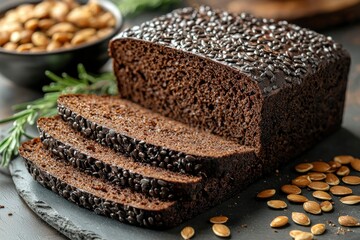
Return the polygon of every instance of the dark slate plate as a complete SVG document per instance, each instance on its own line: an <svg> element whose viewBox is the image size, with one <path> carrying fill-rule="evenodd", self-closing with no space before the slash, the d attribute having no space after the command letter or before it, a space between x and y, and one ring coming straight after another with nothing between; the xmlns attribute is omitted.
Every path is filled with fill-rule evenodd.
<svg viewBox="0 0 360 240"><path fill-rule="evenodd" d="M289 204L287 210L273 210L268 208L265 201L260 201L255 198L256 193L266 188L279 188L282 184L289 183L290 179L296 175L293 168L296 163L305 159L312 161L321 158L328 161L335 155L342 154L351 154L360 157L360 139L343 128L295 161L280 169L278 174L261 179L233 198L176 228L164 231L155 231L122 224L116 221L96 214L73 204L44 188L32 179L28 173L21 158L14 160L11 165L10 170L17 189L20 195L33 211L49 224L71 239L130 239L134 240L143 239L181 239L179 232L184 226L189 225L196 229L196 239L220 239L211 232L211 224L207 221L211 217L217 215L226 215L230 219L227 224L232 230L231 239L290 239L288 232L293 229L310 231L310 227L301 227L290 221L290 225L282 229L270 229L269 224L274 217L281 215L291 216L292 211L303 211L301 205ZM348 206L339 202L339 197L334 197L335 209L333 213L325 213L319 216L309 215L313 223L325 223L330 221L336 224L336 227L327 225L327 233L315 239L342 239L351 240L360 239L360 228L344 228L351 230L343 235L336 234L339 226L336 219L341 215L350 215L360 218L360 205ZM311 192L305 188L302 193L312 200ZM360 186L352 187L355 194L360 195ZM285 195L278 192L275 199L286 199ZM360 175L358 171L351 174Z"/></svg>

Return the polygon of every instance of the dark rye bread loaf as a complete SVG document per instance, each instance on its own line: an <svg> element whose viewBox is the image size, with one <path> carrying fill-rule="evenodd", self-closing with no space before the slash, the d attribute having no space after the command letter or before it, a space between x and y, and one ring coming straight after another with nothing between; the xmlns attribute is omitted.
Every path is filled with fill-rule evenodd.
<svg viewBox="0 0 360 240"><path fill-rule="evenodd" d="M118 83L120 96L167 116L193 126L209 130L213 133L235 140L240 144L255 148L259 157L265 160L270 168L275 163L295 156L341 126L348 71L350 63L349 54L331 38L286 22L259 18L244 13L237 15L203 6L198 9L188 8L180 9L124 31L111 41L109 49Z"/></svg>
<svg viewBox="0 0 360 240"><path fill-rule="evenodd" d="M172 200L182 198L190 198L195 199L197 195L203 186L202 177L187 175L166 170L162 168L148 166L132 160L132 158L121 155L93 140L84 138L80 133L75 131L67 124L58 117L52 118L41 118L36 122L40 133L40 138L45 148L57 156L71 163L72 166L81 170L93 176L102 178L114 184L130 188L138 192L154 197Z"/></svg>
<svg viewBox="0 0 360 240"><path fill-rule="evenodd" d="M235 178L234 165L242 165L246 162L250 163L255 172L262 167L256 158L253 148L246 147L237 143L209 133L205 131L199 130L151 111L129 101L112 96L80 95L73 95L63 95L58 98L58 113L70 126L84 135L127 156L131 156L136 161L172 171L207 177L220 177L224 175Z"/></svg>
<svg viewBox="0 0 360 240"><path fill-rule="evenodd" d="M221 202L234 193L234 189L241 189L249 183L253 181L259 173L253 172L245 167L237 169L242 176L239 182L232 182L227 179L215 179L207 182L202 195L198 199L191 201L163 201L135 192L128 188L121 188L115 185L109 184L103 179L89 175L71 166L70 164L55 157L47 150L43 146L40 139L34 139L24 143L19 149L19 153L25 160L26 165L33 178L45 187L50 189L66 199L82 207L92 210L97 214L104 215L120 221L121 222L145 227L156 228L166 228L175 226L188 219Z"/></svg>

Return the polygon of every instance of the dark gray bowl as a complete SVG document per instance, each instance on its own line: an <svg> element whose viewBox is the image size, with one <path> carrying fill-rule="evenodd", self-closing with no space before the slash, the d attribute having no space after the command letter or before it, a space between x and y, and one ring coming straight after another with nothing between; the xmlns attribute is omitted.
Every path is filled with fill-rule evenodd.
<svg viewBox="0 0 360 240"><path fill-rule="evenodd" d="M66 49L48 52L30 53L20 53L12 51L7 51L1 48L0 49L0 73L8 79L16 84L27 87L38 88L49 82L44 73L46 69L58 74L65 72L72 74L76 73L77 64L82 63L89 72L96 72L107 62L109 58L107 49L109 41L112 38L119 32L123 22L122 16L119 10L115 4L107 0L102 0L98 2L103 8L111 12L114 16L116 20L116 25L113 32L105 38L102 38L93 42L81 45L70 49ZM18 1L4 7L0 11L0 16L8 10L15 7L21 3L28 2L34 3L40 1L31 1ZM82 3L87 1L78 1Z"/></svg>

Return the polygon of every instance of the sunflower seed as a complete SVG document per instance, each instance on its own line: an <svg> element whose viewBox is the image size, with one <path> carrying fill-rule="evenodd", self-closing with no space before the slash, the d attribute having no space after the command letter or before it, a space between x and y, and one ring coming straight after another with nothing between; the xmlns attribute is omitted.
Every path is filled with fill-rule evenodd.
<svg viewBox="0 0 360 240"><path fill-rule="evenodd" d="M356 195L351 195L349 196L348 196L340 198L340 201L345 204L349 205L353 205L359 203L360 203L360 196Z"/></svg>
<svg viewBox="0 0 360 240"><path fill-rule="evenodd" d="M301 194L301 189L298 187L294 185L286 184L288 185L283 185L281 188L282 191L287 194Z"/></svg>
<svg viewBox="0 0 360 240"><path fill-rule="evenodd" d="M288 217L286 216L279 216L275 218L274 218L270 224L271 227L276 228L286 226L284 225L288 224Z"/></svg>
<svg viewBox="0 0 360 240"><path fill-rule="evenodd" d="M319 223L320 224L316 224L311 227L311 233L314 235L320 235L324 233L326 229L326 228L325 224Z"/></svg>
<svg viewBox="0 0 360 240"><path fill-rule="evenodd" d="M318 172L310 172L312 173L308 173L308 177L309 175L310 180L315 181L320 181L326 178L326 174Z"/></svg>
<svg viewBox="0 0 360 240"><path fill-rule="evenodd" d="M311 163L313 166L312 170L315 172L325 172L331 169L330 165L328 163L320 161L316 161Z"/></svg>
<svg viewBox="0 0 360 240"><path fill-rule="evenodd" d="M354 158L353 156L347 155L339 155L341 156L336 156L334 157L334 161L339 162L341 164L349 164Z"/></svg>
<svg viewBox="0 0 360 240"><path fill-rule="evenodd" d="M184 228L183 228L181 232L181 234L182 238L186 240L186 239L190 239L194 236L195 232L194 228L193 228L189 226L188 226Z"/></svg>
<svg viewBox="0 0 360 240"><path fill-rule="evenodd" d="M332 198L330 194L324 191L314 191L312 194L314 198L316 198L322 200L331 200Z"/></svg>
<svg viewBox="0 0 360 240"><path fill-rule="evenodd" d="M309 200L305 197L306 196L295 194L289 194L288 196L287 194L287 199L292 202L299 203L303 203Z"/></svg>
<svg viewBox="0 0 360 240"><path fill-rule="evenodd" d="M324 201L320 203L321 210L324 212L329 212L333 210L333 206L331 202L327 201Z"/></svg>
<svg viewBox="0 0 360 240"><path fill-rule="evenodd" d="M334 195L347 195L352 194L352 189L349 188L344 186L333 186L330 188L330 192Z"/></svg>
<svg viewBox="0 0 360 240"><path fill-rule="evenodd" d="M342 181L347 184L352 185L359 185L360 183L360 177L358 176L346 176L342 178Z"/></svg>
<svg viewBox="0 0 360 240"><path fill-rule="evenodd" d="M316 190L326 191L329 190L330 186L327 183L323 182L312 182L307 186L311 189Z"/></svg>
<svg viewBox="0 0 360 240"><path fill-rule="evenodd" d="M302 173L309 171L313 168L313 165L310 163L301 163L297 165L296 164L295 169L296 171Z"/></svg>
<svg viewBox="0 0 360 240"><path fill-rule="evenodd" d="M349 227L360 226L360 223L358 219L354 217L347 215L345 216L340 216L338 219L339 224L343 226Z"/></svg>
<svg viewBox="0 0 360 240"><path fill-rule="evenodd" d="M259 198L263 199L273 197L275 195L276 191L275 189L267 189L265 190L264 190L260 192L257 194L257 198Z"/></svg>
<svg viewBox="0 0 360 240"><path fill-rule="evenodd" d="M355 170L360 172L360 159L353 159L350 164L351 164L351 167Z"/></svg>
<svg viewBox="0 0 360 240"><path fill-rule="evenodd" d="M329 184L330 185L338 185L340 182L339 178L334 174L332 173L327 173L326 176L325 182Z"/></svg>
<svg viewBox="0 0 360 240"><path fill-rule="evenodd" d="M216 223L226 223L228 221L228 217L224 216L216 216L211 218L210 217L210 222L215 224Z"/></svg>
<svg viewBox="0 0 360 240"><path fill-rule="evenodd" d="M229 237L231 233L229 228L226 225L222 224L217 224L217 223L212 226L212 229L215 234L216 235L220 237Z"/></svg>
<svg viewBox="0 0 360 240"><path fill-rule="evenodd" d="M280 200L271 200L267 202L267 205L272 208L277 209L283 209L287 207L287 205L284 201Z"/></svg>
<svg viewBox="0 0 360 240"><path fill-rule="evenodd" d="M340 176L346 176L350 174L350 170L349 167L345 166L343 166L339 168L336 172L337 175Z"/></svg>
<svg viewBox="0 0 360 240"><path fill-rule="evenodd" d="M313 214L318 215L316 214L321 214L321 208L319 204L317 202L313 201L308 201L303 204L303 207L305 211L310 213Z"/></svg>
<svg viewBox="0 0 360 240"><path fill-rule="evenodd" d="M310 225L311 222L309 217L306 214L298 212L292 212L292 220L297 224L301 225L306 226Z"/></svg>
<svg viewBox="0 0 360 240"><path fill-rule="evenodd" d="M307 175L301 175L303 176L296 177L296 178L292 180L292 184L301 188L305 187L311 183L310 177Z"/></svg>

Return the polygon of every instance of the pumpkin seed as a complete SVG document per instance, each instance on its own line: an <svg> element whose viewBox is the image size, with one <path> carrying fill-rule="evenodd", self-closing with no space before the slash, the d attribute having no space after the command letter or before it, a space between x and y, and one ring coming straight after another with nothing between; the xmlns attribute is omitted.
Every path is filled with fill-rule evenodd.
<svg viewBox="0 0 360 240"><path fill-rule="evenodd" d="M288 185L283 185L281 188L282 191L287 194L301 194L301 189L298 187L294 185L286 184Z"/></svg>
<svg viewBox="0 0 360 240"><path fill-rule="evenodd" d="M345 166L343 166L339 168L336 172L337 175L340 176L346 176L350 174L350 170L349 167Z"/></svg>
<svg viewBox="0 0 360 240"><path fill-rule="evenodd" d="M292 184L301 188L308 186L311 182L310 177L307 175L303 175L301 176L300 176L292 180Z"/></svg>
<svg viewBox="0 0 360 240"><path fill-rule="evenodd" d="M225 225L223 224L219 224L217 223L212 226L212 229L215 234L216 235L220 237L229 237L231 233L229 228Z"/></svg>
<svg viewBox="0 0 360 240"><path fill-rule="evenodd" d="M183 228L181 232L181 234L182 238L186 240L186 239L190 239L194 236L195 232L194 228L190 227L192 226L188 226L184 228Z"/></svg>
<svg viewBox="0 0 360 240"><path fill-rule="evenodd" d="M347 195L352 194L352 189L349 188L344 186L333 186L330 188L330 192L334 195Z"/></svg>
<svg viewBox="0 0 360 240"><path fill-rule="evenodd" d="M314 198L316 198L322 200L331 200L332 198L330 194L324 191L314 191L312 194Z"/></svg>
<svg viewBox="0 0 360 240"><path fill-rule="evenodd" d="M345 216L340 216L338 219L339 224L343 226L349 227L360 226L360 223L358 219L354 217L347 215Z"/></svg>
<svg viewBox="0 0 360 240"><path fill-rule="evenodd" d="M340 201L345 204L349 205L353 205L359 203L360 203L360 196L356 195L351 195L349 196L348 196L340 198Z"/></svg>
<svg viewBox="0 0 360 240"><path fill-rule="evenodd" d="M295 169L296 171L302 173L309 171L313 168L313 165L310 163L301 163L297 165L296 164Z"/></svg>
<svg viewBox="0 0 360 240"><path fill-rule="evenodd" d="M331 169L337 169L341 167L342 166L341 163L340 163L336 161L332 160L333 161L329 161L328 164L330 165Z"/></svg>
<svg viewBox="0 0 360 240"><path fill-rule="evenodd" d="M287 207L287 205L284 201L280 200L271 200L267 202L267 205L272 208L277 209L283 209Z"/></svg>
<svg viewBox="0 0 360 240"><path fill-rule="evenodd" d="M275 195L276 191L275 189L267 189L265 190L264 190L260 192L257 194L257 198L259 198L263 199L273 197Z"/></svg>
<svg viewBox="0 0 360 240"><path fill-rule="evenodd" d="M350 164L351 164L351 167L355 170L360 172L360 159L353 159Z"/></svg>
<svg viewBox="0 0 360 240"><path fill-rule="evenodd" d="M274 218L270 224L271 227L276 228L282 227L288 224L288 217L286 216L279 216L275 218Z"/></svg>
<svg viewBox="0 0 360 240"><path fill-rule="evenodd" d="M339 162L341 164L349 164L354 158L353 156L347 155L339 155L341 156L336 156L334 157L334 161Z"/></svg>
<svg viewBox="0 0 360 240"><path fill-rule="evenodd" d="M310 180L315 181L320 181L326 178L326 174L318 172L310 172L312 173L308 173L308 175L310 178Z"/></svg>
<svg viewBox="0 0 360 240"><path fill-rule="evenodd" d="M326 229L326 228L325 224L319 223L320 224L316 224L311 227L311 233L314 235L320 235L324 233Z"/></svg>
<svg viewBox="0 0 360 240"><path fill-rule="evenodd" d="M228 221L228 217L224 216L216 216L211 218L210 217L210 222L215 224L216 223L226 223Z"/></svg>
<svg viewBox="0 0 360 240"><path fill-rule="evenodd" d="M297 224L301 225L306 226L310 225L311 222L309 217L306 214L298 212L292 212L292 220Z"/></svg>
<svg viewBox="0 0 360 240"><path fill-rule="evenodd" d="M325 172L331 169L330 165L328 163L321 161L316 161L311 163L313 166L312 170L315 172Z"/></svg>
<svg viewBox="0 0 360 240"><path fill-rule="evenodd" d="M302 232L298 234L297 235L295 238L295 240L312 240L313 238L313 234L309 232Z"/></svg>
<svg viewBox="0 0 360 240"><path fill-rule="evenodd" d="M311 189L316 190L325 191L329 190L330 187L327 183L323 182L312 182L307 186Z"/></svg>
<svg viewBox="0 0 360 240"><path fill-rule="evenodd" d="M309 200L305 197L306 196L295 194L289 194L288 196L287 194L287 199L292 202L299 203L303 203Z"/></svg>
<svg viewBox="0 0 360 240"><path fill-rule="evenodd" d="M304 231L298 230L291 230L289 233L289 234L292 238L296 238L296 236L297 236Z"/></svg>
<svg viewBox="0 0 360 240"><path fill-rule="evenodd" d="M360 177L358 176L346 176L342 178L342 181L347 184L352 185L359 185L360 183Z"/></svg>
<svg viewBox="0 0 360 240"><path fill-rule="evenodd" d="M320 204L316 203L318 202L312 201L308 201L303 204L303 207L305 211L310 213L313 214L318 215L316 214L321 214L321 209Z"/></svg>
<svg viewBox="0 0 360 240"><path fill-rule="evenodd" d="M329 184L330 185L338 185L340 182L339 178L334 174L332 173L327 173L326 176L325 182Z"/></svg>
<svg viewBox="0 0 360 240"><path fill-rule="evenodd" d="M331 202L327 201L324 201L320 203L321 210L324 212L329 212L333 210L333 206Z"/></svg>

